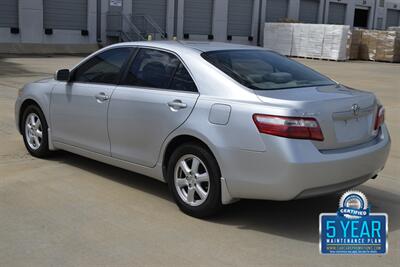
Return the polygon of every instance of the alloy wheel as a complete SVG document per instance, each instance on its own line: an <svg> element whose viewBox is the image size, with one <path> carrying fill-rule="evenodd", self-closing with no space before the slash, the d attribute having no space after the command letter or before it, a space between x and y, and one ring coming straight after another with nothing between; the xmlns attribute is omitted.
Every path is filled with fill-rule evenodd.
<svg viewBox="0 0 400 267"><path fill-rule="evenodd" d="M204 203L208 196L210 188L210 180L209 173L205 165L202 160L197 157L193 155L184 155L177 161L174 172L174 183L179 196L185 203L191 206L198 206Z"/></svg>
<svg viewBox="0 0 400 267"><path fill-rule="evenodd" d="M43 133L42 124L38 115L34 113L30 113L26 118L25 125L25 135L27 142L29 146L32 150L36 150L39 149L42 143L43 137Z"/></svg>

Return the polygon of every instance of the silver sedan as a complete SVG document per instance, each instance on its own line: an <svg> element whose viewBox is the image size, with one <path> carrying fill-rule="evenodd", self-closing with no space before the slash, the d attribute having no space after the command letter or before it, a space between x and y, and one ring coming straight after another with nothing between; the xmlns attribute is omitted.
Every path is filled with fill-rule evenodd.
<svg viewBox="0 0 400 267"><path fill-rule="evenodd" d="M55 77L30 83L20 90L15 107L16 123L28 151L35 157L45 157L55 150L64 150L149 176L167 183L180 209L189 215L203 217L213 214L223 206L241 198L279 200L289 200L316 196L351 188L377 176L384 166L390 149L390 137L384 122L384 109L375 96L371 93L348 88L296 62L273 52L255 47L217 43L172 42L137 42L116 44L100 50L86 58L71 70L59 70Z"/></svg>

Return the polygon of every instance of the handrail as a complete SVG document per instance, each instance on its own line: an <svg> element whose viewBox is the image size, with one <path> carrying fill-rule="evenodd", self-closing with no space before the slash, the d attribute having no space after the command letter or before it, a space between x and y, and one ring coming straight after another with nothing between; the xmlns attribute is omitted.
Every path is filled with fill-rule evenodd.
<svg viewBox="0 0 400 267"><path fill-rule="evenodd" d="M147 24L151 26L155 31L154 33L158 33L161 37L162 39L166 39L166 35L164 31L162 29L150 16L146 15L142 14L144 15L132 15L131 17L134 22L135 19L142 18L143 20L144 25ZM146 28L146 26L143 27ZM146 34L148 33L146 32L145 32Z"/></svg>
<svg viewBox="0 0 400 267"><path fill-rule="evenodd" d="M163 31L161 27L157 24L151 16L145 15L144 16L149 23L159 32L164 39L165 37L165 31Z"/></svg>
<svg viewBox="0 0 400 267"><path fill-rule="evenodd" d="M145 40L145 39L142 35L140 31L133 23L129 18L127 15L123 14L122 16L125 22L127 22L130 28L128 29L134 32L139 38L141 40ZM124 31L125 36L129 37L127 33L122 29L123 33Z"/></svg>

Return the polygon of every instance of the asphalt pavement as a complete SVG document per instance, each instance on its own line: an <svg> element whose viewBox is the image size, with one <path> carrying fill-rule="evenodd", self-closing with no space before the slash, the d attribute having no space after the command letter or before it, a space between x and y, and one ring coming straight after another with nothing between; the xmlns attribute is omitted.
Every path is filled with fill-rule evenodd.
<svg viewBox="0 0 400 267"><path fill-rule="evenodd" d="M372 180L357 188L366 194L374 212L386 212L389 216L389 253L384 256L324 256L319 254L318 243L318 217L321 212L336 212L340 195L334 194L318 198L286 202L243 200L229 206L218 216L209 220L200 220L189 217L180 212L173 201L165 184L146 177L65 152L59 152L52 158L45 160L33 158L27 152L14 124L14 102L18 89L28 82L52 75L56 69L71 67L80 61L80 57L0 57L0 266L237 266L398 266L400 257L400 64L364 62L338 62L307 60L300 61L349 86L372 91L381 99L386 108L387 123L392 137L392 150L386 167L376 180Z"/></svg>

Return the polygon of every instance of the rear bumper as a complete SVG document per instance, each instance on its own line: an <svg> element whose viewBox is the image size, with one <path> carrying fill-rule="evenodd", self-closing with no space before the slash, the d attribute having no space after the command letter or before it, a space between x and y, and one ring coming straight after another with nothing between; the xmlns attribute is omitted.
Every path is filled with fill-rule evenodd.
<svg viewBox="0 0 400 267"><path fill-rule="evenodd" d="M373 174L368 174L361 177L360 177L342 182L337 184L331 184L315 188L306 189L294 198L297 199L309 198L322 195L340 191L352 188L361 184L376 176L376 174L371 173Z"/></svg>
<svg viewBox="0 0 400 267"><path fill-rule="evenodd" d="M379 134L373 141L356 147L340 150L320 152L310 141L289 139L266 135L262 135L266 146L266 152L258 152L239 150L228 150L221 149L221 172L226 179L229 192L233 198L269 199L274 200L288 200L309 197L339 191L353 187L366 181L376 175L385 165L390 149L390 137L387 129L384 125Z"/></svg>

